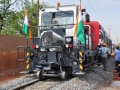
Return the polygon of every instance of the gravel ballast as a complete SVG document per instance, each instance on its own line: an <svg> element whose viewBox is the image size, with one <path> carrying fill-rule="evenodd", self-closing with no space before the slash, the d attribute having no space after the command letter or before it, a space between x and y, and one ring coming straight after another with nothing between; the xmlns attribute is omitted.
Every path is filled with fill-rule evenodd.
<svg viewBox="0 0 120 90"><path fill-rule="evenodd" d="M98 90L99 90L105 86L107 86L110 82L111 81L112 81L113 74L114 64L114 60L112 57L109 61L108 59L107 66L107 71L103 71L103 66L101 67L96 66L98 65L93 66L90 70L87 71L85 75L73 78L73 79L67 81L63 81L61 84L59 80L58 83L59 81L58 85L57 83L58 82L54 81L56 85L53 86L51 82L51 86L48 86L52 88L49 88L49 90ZM5 84L1 85L0 86L0 90L11 90L11 88L18 85L18 86L22 83L24 83L32 80L36 78L35 77L34 75L30 77L33 77L31 78L28 77L30 76L26 76L15 79ZM28 90L41 90L40 88L39 87L41 83L36 84L38 85L34 85L34 84L29 87L33 87ZM42 86L47 87L47 83L46 85L44 81L43 81L41 86L42 88ZM42 89L43 90L48 90L48 89L45 89L46 88Z"/></svg>
<svg viewBox="0 0 120 90"><path fill-rule="evenodd" d="M110 82L111 81L112 81L113 74L114 64L114 60L112 57L111 59L107 61L107 71L103 71L103 65L102 67L98 67L97 65L92 68L88 71L87 71L85 75L78 77L74 78L71 80L63 84L58 84L60 85L55 86L49 90L98 90L105 86L107 86Z"/></svg>

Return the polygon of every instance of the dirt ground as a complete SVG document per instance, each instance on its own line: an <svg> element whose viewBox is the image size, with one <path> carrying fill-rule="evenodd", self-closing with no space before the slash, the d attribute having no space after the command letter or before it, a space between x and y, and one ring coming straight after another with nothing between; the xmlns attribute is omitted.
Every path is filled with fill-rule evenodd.
<svg viewBox="0 0 120 90"><path fill-rule="evenodd" d="M110 86L107 86L101 89L102 90L120 90L120 86L113 86L112 84L112 80L109 85ZM120 77L118 77L118 73L115 71L113 71L114 74L113 81L120 81Z"/></svg>
<svg viewBox="0 0 120 90"><path fill-rule="evenodd" d="M118 77L118 75L117 71L113 71L114 73L114 75L113 80L116 81L120 81L120 77Z"/></svg>
<svg viewBox="0 0 120 90"><path fill-rule="evenodd" d="M120 87L116 86L108 86L110 87L105 87L100 90L120 90Z"/></svg>

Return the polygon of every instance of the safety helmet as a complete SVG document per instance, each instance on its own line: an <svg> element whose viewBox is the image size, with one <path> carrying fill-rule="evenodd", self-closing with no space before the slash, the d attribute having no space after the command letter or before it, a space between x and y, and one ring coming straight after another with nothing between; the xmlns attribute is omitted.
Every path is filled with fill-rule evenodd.
<svg viewBox="0 0 120 90"><path fill-rule="evenodd" d="M103 43L103 46L107 46L107 44L105 43Z"/></svg>

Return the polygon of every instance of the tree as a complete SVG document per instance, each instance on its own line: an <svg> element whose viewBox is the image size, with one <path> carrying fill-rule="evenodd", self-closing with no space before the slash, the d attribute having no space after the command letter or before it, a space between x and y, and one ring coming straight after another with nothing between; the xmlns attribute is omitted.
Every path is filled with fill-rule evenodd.
<svg viewBox="0 0 120 90"><path fill-rule="evenodd" d="M28 10L28 14L29 18L32 18L32 23L31 21L32 26L37 26L38 21L36 20L38 20L38 16L37 15L39 14L36 14L35 18L33 18L33 10L34 12L34 13L38 13L38 8L42 7L40 6L45 7L49 5L46 3L39 3L38 5L38 2L34 2L34 0L15 0L11 2L11 0L3 0L1 1L0 2L0 6L1 6L0 10L2 10L2 12L0 12L0 34L7 35L24 35L24 33L22 31L22 25L24 20L25 10L26 9ZM33 30L33 35L36 36L37 30L35 30L34 32ZM21 8L19 8L20 5ZM18 7L16 7L17 5Z"/></svg>
<svg viewBox="0 0 120 90"><path fill-rule="evenodd" d="M0 15L0 35L2 30L7 24L8 23L8 19L6 18L10 17L11 12L12 10L10 10L11 6L12 6L16 3L17 4L19 3L17 2L21 0L14 0L15 1L11 0L0 0L0 12L1 10ZM14 8L12 8L13 9L14 11ZM16 11L12 12L13 13Z"/></svg>

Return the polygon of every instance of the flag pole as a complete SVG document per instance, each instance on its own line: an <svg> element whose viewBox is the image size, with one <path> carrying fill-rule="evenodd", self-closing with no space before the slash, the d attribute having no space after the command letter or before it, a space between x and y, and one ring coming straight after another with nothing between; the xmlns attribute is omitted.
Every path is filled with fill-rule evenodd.
<svg viewBox="0 0 120 90"><path fill-rule="evenodd" d="M28 38L29 36L28 36L29 34L27 35L27 41L26 44L27 44L27 47L28 47ZM27 18L28 18L28 10L26 9ZM28 33L29 33L29 26L28 26ZM29 25L29 20L28 20L28 25ZM28 50L25 50L28 51ZM28 48L27 49L28 49Z"/></svg>
<svg viewBox="0 0 120 90"><path fill-rule="evenodd" d="M28 37L29 33L28 35L29 31L29 27L28 25L28 32L27 30L28 33L26 35L26 53L28 50L27 46L28 48L28 41L29 35ZM27 20L28 24L29 25L28 14L28 10L26 8L25 11L27 18L28 22Z"/></svg>
<svg viewBox="0 0 120 90"><path fill-rule="evenodd" d="M28 48L28 37L27 39L27 44L26 42Z"/></svg>
<svg viewBox="0 0 120 90"><path fill-rule="evenodd" d="M85 31L83 30L85 41L84 45L83 43L84 47L83 47L85 51L86 49L86 42ZM80 8L78 9L82 10L81 0L80 1ZM84 19L82 17L82 19L84 23ZM81 11L81 15L84 15L82 13Z"/></svg>
<svg viewBox="0 0 120 90"><path fill-rule="evenodd" d="M81 0L80 1L80 8L79 8L81 11Z"/></svg>

